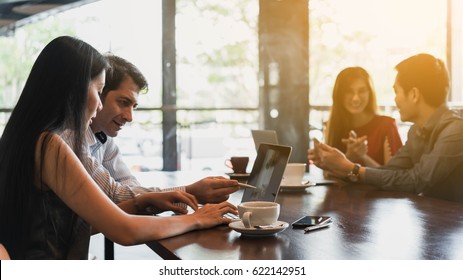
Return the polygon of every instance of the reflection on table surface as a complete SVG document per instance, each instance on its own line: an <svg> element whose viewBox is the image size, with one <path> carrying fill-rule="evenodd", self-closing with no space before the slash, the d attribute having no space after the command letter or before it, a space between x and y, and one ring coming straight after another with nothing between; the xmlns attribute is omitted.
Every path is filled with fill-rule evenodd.
<svg viewBox="0 0 463 280"><path fill-rule="evenodd" d="M310 187L302 191L283 191L279 193L277 200L281 205L281 212L279 220L290 223L305 215L327 215L333 217L333 224L328 228L304 234L303 230L289 228L275 236L269 237L246 237L224 225L206 230L196 231L159 241L147 242L148 246L165 259L341 259L463 259L463 204L404 193L380 191L369 185L351 185L340 182L331 185ZM158 182L165 187L191 183L211 174L195 174L184 172L150 172L145 179ZM242 190L230 197L231 202L237 204L241 200ZM313 174L306 174L308 179L316 179Z"/></svg>

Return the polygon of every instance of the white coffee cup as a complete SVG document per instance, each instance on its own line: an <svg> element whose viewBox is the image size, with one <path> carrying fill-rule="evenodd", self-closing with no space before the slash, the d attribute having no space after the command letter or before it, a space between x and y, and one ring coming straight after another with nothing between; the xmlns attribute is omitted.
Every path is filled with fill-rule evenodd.
<svg viewBox="0 0 463 280"><path fill-rule="evenodd" d="M302 184L303 177L305 173L306 167L306 163L288 163L283 174L282 185L293 186L298 186Z"/></svg>
<svg viewBox="0 0 463 280"><path fill-rule="evenodd" d="M260 201L252 201L250 202L244 202L238 205L238 212L241 219L243 223L246 228L252 228L256 226L261 226L272 225L277 222L279 216L280 210L280 205L274 202Z"/></svg>

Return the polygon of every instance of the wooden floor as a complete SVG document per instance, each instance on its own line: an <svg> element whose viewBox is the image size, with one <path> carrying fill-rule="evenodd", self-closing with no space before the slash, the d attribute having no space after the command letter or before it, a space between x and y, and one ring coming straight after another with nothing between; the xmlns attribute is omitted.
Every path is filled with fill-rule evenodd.
<svg viewBox="0 0 463 280"><path fill-rule="evenodd" d="M145 244L134 246L129 246L127 247L115 244L115 260L160 260L161 258L156 254L147 246ZM91 237L89 255L89 259L104 260L104 238L102 234L98 234Z"/></svg>

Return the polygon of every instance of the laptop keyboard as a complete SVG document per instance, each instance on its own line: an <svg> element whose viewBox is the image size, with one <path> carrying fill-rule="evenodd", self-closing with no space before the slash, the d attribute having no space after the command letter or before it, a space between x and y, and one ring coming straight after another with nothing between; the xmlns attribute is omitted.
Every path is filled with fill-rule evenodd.
<svg viewBox="0 0 463 280"><path fill-rule="evenodd" d="M230 219L234 221L242 220L240 218L240 217L234 214L230 213L227 213L222 216L229 219Z"/></svg>
<svg viewBox="0 0 463 280"><path fill-rule="evenodd" d="M237 221L241 220L239 216L231 213L227 213L222 216L229 219L231 219L233 221ZM188 206L189 211L187 212L191 213L194 211ZM199 208L203 207L204 206L200 204L199 206L198 204Z"/></svg>

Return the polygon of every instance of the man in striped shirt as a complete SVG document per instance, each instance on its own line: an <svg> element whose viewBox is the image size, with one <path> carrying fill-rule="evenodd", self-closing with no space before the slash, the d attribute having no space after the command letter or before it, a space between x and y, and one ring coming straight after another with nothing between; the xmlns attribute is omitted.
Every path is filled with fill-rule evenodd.
<svg viewBox="0 0 463 280"><path fill-rule="evenodd" d="M103 108L96 116L86 134L86 138L88 146L88 155L83 161L85 167L92 177L113 202L119 203L147 193L161 192L160 188L144 188L131 173L129 169L122 159L120 151L113 139L127 122L132 122L132 111L137 107L139 93L147 89L147 84L146 80L139 70L131 63L117 56L108 54L106 56L111 66L106 75L106 83L101 96ZM239 189L238 182L220 177L208 177L190 185L166 189L161 191L179 190L195 196L199 203L217 203L227 200L230 194Z"/></svg>

